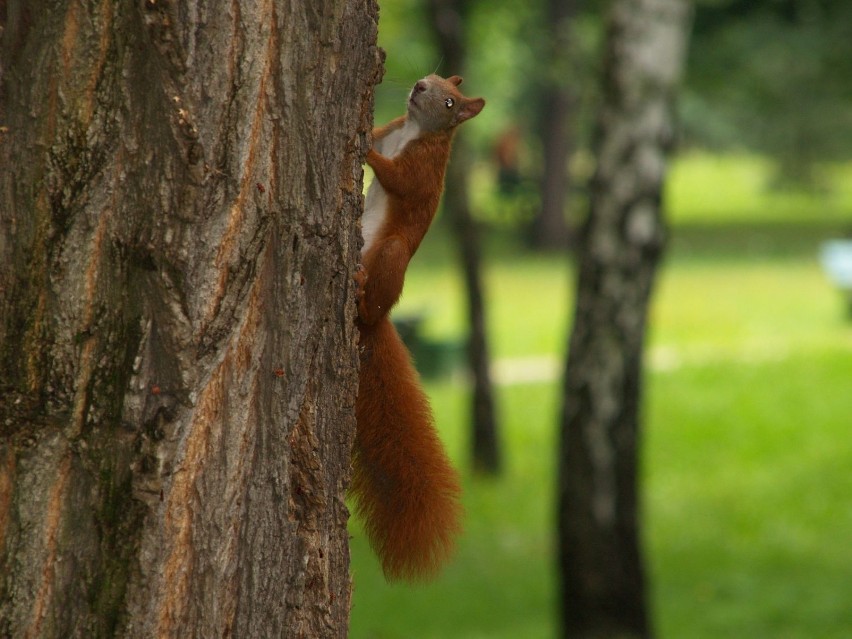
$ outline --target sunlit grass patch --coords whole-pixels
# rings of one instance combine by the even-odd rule
[[[775,224],[786,221],[817,221],[827,219],[841,219],[852,214],[852,164],[827,165],[819,168],[820,187],[814,190],[790,187],[774,182],[774,163],[767,158],[751,155],[731,155],[719,156],[698,152],[681,154],[672,162],[665,192],[667,207],[675,223],[705,222],[735,224],[761,221]]]

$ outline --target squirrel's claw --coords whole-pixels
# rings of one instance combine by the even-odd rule
[[[367,272],[365,268],[362,264],[357,264],[353,278],[355,283],[355,299],[356,303],[360,303],[365,294],[365,289],[368,278]]]

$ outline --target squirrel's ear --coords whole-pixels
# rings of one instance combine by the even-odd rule
[[[448,81],[457,86],[461,85],[463,80],[463,78],[457,75],[454,75],[446,79],[448,80]]]
[[[472,118],[481,112],[485,104],[485,100],[482,98],[477,98],[475,99],[467,100],[459,111],[457,118],[458,124]]]

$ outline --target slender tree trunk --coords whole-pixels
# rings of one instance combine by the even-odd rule
[[[616,0],[609,18],[603,86],[604,101],[600,112],[595,149],[598,164],[591,191],[591,207],[580,246],[578,295],[565,378],[558,509],[563,636],[589,638],[651,636],[640,540],[640,513],[637,480],[642,361],[648,303],[666,235],[660,204],[667,154],[673,139],[673,99],[685,54],[690,8],[686,0]]]
[[[468,338],[468,363],[474,382],[472,405],[472,458],[475,471],[490,474],[500,473],[502,461],[492,388],[483,287],[481,272],[481,255],[478,229],[470,211],[469,176],[471,163],[469,150],[462,137],[458,136],[454,144],[453,156],[447,171],[443,205],[458,240],[467,294],[470,331]],[[448,75],[463,75],[466,56],[465,25],[468,18],[470,3],[465,0],[430,0],[431,16],[443,61],[442,65]]]
[[[543,162],[540,186],[541,206],[532,223],[532,242],[534,247],[545,249],[563,249],[568,245],[570,233],[565,215],[567,197],[570,185],[568,162],[573,146],[573,112],[577,103],[573,74],[569,71],[572,61],[571,31],[579,0],[548,0],[546,8],[547,58],[551,62],[540,69],[544,79],[538,127]]]
[[[344,492],[348,479],[358,375],[352,277],[358,259],[362,169],[380,60],[375,47],[377,9],[373,3],[333,0],[318,3],[71,0],[65,3],[11,0],[0,3],[0,28],[0,383],[0,637],[346,637],[350,589]]]
[[[470,329],[468,340],[468,364],[471,371],[474,385],[472,401],[472,429],[471,450],[474,472],[495,475],[501,471],[502,461],[498,423],[496,418],[490,368],[490,354],[488,344],[484,296],[480,265],[481,260],[477,227],[469,209],[469,151],[463,137],[455,141],[454,160],[448,167],[444,200],[444,206],[449,214],[460,244],[460,250],[468,299],[468,313]]]

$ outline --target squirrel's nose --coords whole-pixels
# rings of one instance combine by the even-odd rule
[[[412,91],[416,94],[426,91],[427,87],[426,83],[421,80],[416,82]]]

